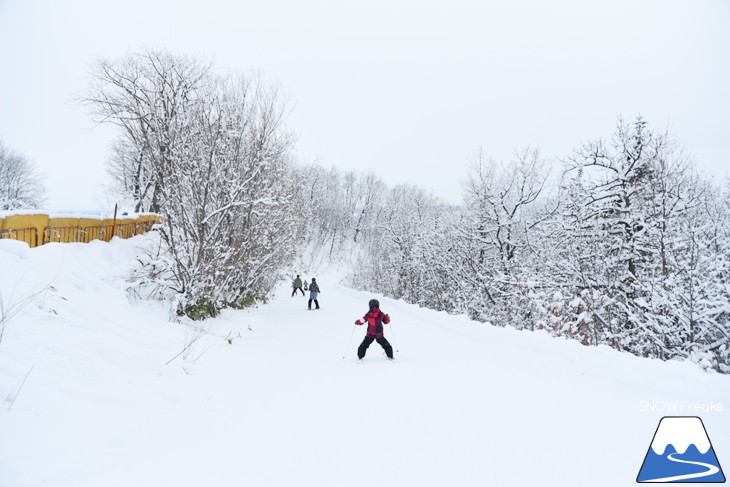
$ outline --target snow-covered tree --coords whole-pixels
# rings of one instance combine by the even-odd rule
[[[436,301],[432,299],[433,284],[439,280],[435,272],[433,253],[434,236],[437,232],[440,203],[432,195],[414,186],[399,185],[390,189],[384,188],[380,199],[381,203],[376,207],[371,207],[374,219],[364,242],[367,252],[361,258],[355,272],[356,278],[377,287],[380,291],[397,298],[433,307]]]
[[[178,149],[188,109],[202,100],[201,92],[211,75],[211,66],[195,59],[162,51],[146,51],[130,55],[118,61],[99,60],[92,73],[93,84],[83,101],[91,106],[98,122],[117,124],[122,130],[110,162],[110,171],[115,180],[115,187],[122,191],[121,198],[133,200],[136,211],[160,211],[159,196],[171,155]]]
[[[36,172],[30,161],[24,156],[9,149],[0,141],[0,210],[11,210],[25,208],[36,208],[44,204],[46,190],[41,178]]]
[[[331,258],[344,249],[351,249],[351,244],[356,242],[370,230],[380,200],[387,189],[381,180],[371,173],[341,172],[334,168],[328,170],[316,165],[309,165],[298,171],[303,187],[307,206],[312,214],[312,220],[308,226],[308,240],[316,252],[326,250]]]
[[[298,237],[306,218],[301,187],[292,174],[289,151],[294,140],[284,127],[286,107],[278,89],[257,76],[215,76],[208,66],[193,60],[162,53],[147,52],[116,63],[100,63],[94,89],[89,99],[99,114],[123,128],[123,139],[117,146],[116,158],[120,187],[133,188],[133,196],[142,209],[157,210],[163,214],[164,222],[159,230],[165,247],[163,258],[148,262],[147,270],[164,288],[174,291],[177,311],[196,318],[214,315],[224,306],[242,306],[264,297],[281,277],[281,272],[292,258],[291,245]]]
[[[460,257],[459,268],[466,270],[459,278],[466,311],[472,317],[504,324],[524,322],[515,316],[516,311],[524,311],[519,303],[528,286],[536,281],[530,265],[537,251],[535,247],[538,228],[555,211],[550,204],[540,199],[543,194],[548,177],[547,164],[534,149],[516,153],[514,160],[505,164],[486,158],[480,151],[471,167],[465,187],[465,211],[461,220],[454,254]]]
[[[647,127],[646,122],[639,118],[632,125],[620,120],[614,138],[608,143],[602,140],[588,142],[574,152],[567,167],[568,201],[564,215],[566,227],[564,253],[561,263],[572,263],[561,267],[565,283],[579,291],[596,291],[606,298],[597,300],[611,304],[594,312],[597,322],[592,325],[606,331],[615,347],[626,349],[649,346],[645,336],[635,332],[643,324],[646,296],[640,284],[649,253],[649,229],[652,224],[648,198],[661,142]]]
[[[158,208],[156,198],[153,206],[153,197],[156,188],[155,179],[150,162],[146,160],[148,153],[144,148],[133,144],[128,137],[121,137],[113,144],[112,153],[108,163],[108,172],[111,177],[109,188],[110,192],[120,201],[124,202],[136,212],[143,212]]]
[[[239,78],[234,80],[219,80],[205,96],[205,102],[195,106],[189,114],[189,124],[180,136],[181,150],[170,153],[170,164],[165,181],[160,190],[160,198],[166,217],[161,233],[175,259],[174,272],[179,291],[187,304],[201,300],[217,304],[246,302],[250,296],[267,293],[280,278],[280,272],[291,258],[292,244],[297,238],[304,222],[299,188],[290,173],[288,153],[292,140],[283,127],[284,106],[278,92],[256,79]]]
[[[722,345],[725,327],[716,320],[721,313],[710,297],[721,288],[712,276],[723,273],[712,270],[723,252],[714,243],[724,225],[720,213],[710,211],[719,199],[711,185],[701,180],[694,172],[691,164],[673,145],[667,135],[653,133],[642,118],[631,124],[619,120],[616,133],[610,143],[595,141],[584,145],[572,156],[567,172],[569,202],[565,205],[562,255],[556,267],[562,292],[570,298],[590,296],[582,310],[588,311],[582,332],[591,336],[591,342],[609,344],[616,348],[643,355],[666,359],[678,357],[698,359],[699,354],[718,351]]]

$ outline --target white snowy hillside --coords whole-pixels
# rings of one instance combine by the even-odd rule
[[[283,282],[269,304],[245,311],[226,310],[219,318],[198,323],[172,323],[161,303],[129,301],[126,278],[141,247],[155,244],[155,234],[88,244],[49,244],[32,250],[16,242],[0,240],[0,288],[5,319],[0,347],[0,486],[5,487],[189,487],[494,486],[612,486],[633,484],[663,412],[646,412],[646,401],[725,405],[707,412],[686,411],[687,416],[701,416],[721,465],[730,464],[730,376],[710,373],[688,362],[663,362],[530,332],[494,327],[343,287],[337,274],[291,269],[320,284],[320,311],[307,311],[303,296],[291,297],[290,282]],[[376,296],[393,321],[384,330],[395,350],[396,362],[389,361],[375,342],[363,361],[358,362],[354,353],[366,330],[352,324],[366,313],[368,300]]]

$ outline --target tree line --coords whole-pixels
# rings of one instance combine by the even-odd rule
[[[162,251],[144,261],[138,282],[153,294],[172,296],[178,312],[201,318],[214,315],[224,306],[244,306],[266,296],[305,244],[322,258],[343,258],[352,261],[351,283],[355,286],[434,309],[467,314],[475,320],[573,338],[587,345],[604,344],[645,357],[688,359],[730,374],[730,187],[703,178],[666,133],[654,132],[642,117],[632,121],[618,120],[614,134],[579,146],[554,171],[535,149],[519,151],[511,161],[496,161],[479,151],[471,164],[461,206],[448,205],[421,188],[406,185],[388,186],[373,173],[348,172],[294,164],[292,135],[284,126],[288,107],[278,88],[257,75],[219,76],[208,62],[151,50],[113,62],[99,61],[94,74],[94,85],[85,98],[100,121],[120,126],[110,165],[115,191],[137,210],[163,213]]]
[[[463,207],[447,207],[417,188],[395,187],[385,192],[371,219],[365,249],[354,272],[356,285],[433,309],[467,314],[475,320],[521,329],[544,330],[553,335],[574,338],[589,346],[603,344],[645,357],[688,359],[719,371],[730,374],[730,188],[703,178],[666,135],[654,132],[641,117],[629,123],[620,119],[611,139],[592,141],[577,148],[553,176],[544,169],[549,166],[536,151],[524,151],[505,164],[477,154],[466,181]]]

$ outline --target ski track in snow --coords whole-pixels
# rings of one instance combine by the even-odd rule
[[[339,274],[292,270],[321,283],[320,312],[306,312],[306,299],[292,296],[288,282],[281,285],[270,303],[249,311],[226,310],[219,318],[187,326],[171,322],[159,303],[128,303],[125,277],[139,246],[152,237],[145,236],[109,244],[53,244],[27,251],[0,243],[0,285],[5,299],[51,282],[53,287],[8,324],[0,349],[0,399],[8,398],[32,366],[33,370],[10,406],[6,400],[0,410],[0,483],[3,487],[194,486],[314,487],[405,486],[614,486],[633,482],[661,413],[640,412],[639,401],[673,399],[730,404],[730,377],[703,372],[694,364],[643,359],[601,347],[586,348],[575,341],[555,339],[546,335],[492,327],[342,286]],[[366,331],[358,326],[348,347],[355,320],[362,317],[372,296],[393,319],[384,332],[396,349],[397,364],[389,362],[376,342],[360,364],[355,352]],[[730,436],[722,413],[702,415],[718,452],[730,452]],[[186,355],[165,364],[198,334],[200,338]]]

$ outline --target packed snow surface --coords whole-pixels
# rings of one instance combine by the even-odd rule
[[[4,325],[0,354],[0,483],[3,487],[256,486],[612,486],[633,484],[661,416],[683,414],[662,409],[668,404],[714,405],[705,412],[687,411],[688,416],[701,415],[721,464],[730,464],[730,378],[685,362],[663,362],[549,337],[543,333],[493,327],[342,286],[338,271],[291,270],[321,284],[320,311],[307,311],[304,297],[291,297],[290,283],[283,282],[270,303],[251,310],[226,310],[220,318],[199,323],[172,323],[162,303],[129,299],[127,277],[141,248],[155,245],[154,234],[129,239],[85,244],[48,244],[32,250],[16,242],[0,240],[0,286],[4,309],[17,311]],[[368,300],[375,296],[392,319],[385,332],[396,350],[396,362],[389,361],[375,342],[361,363],[354,354],[366,330],[352,323],[366,313]]]

